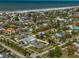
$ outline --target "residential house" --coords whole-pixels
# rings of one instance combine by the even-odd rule
[[[22,39],[19,40],[19,42],[23,42],[25,44],[30,44],[33,43],[31,44],[35,43],[36,40],[37,39],[32,36],[27,35],[27,36]]]

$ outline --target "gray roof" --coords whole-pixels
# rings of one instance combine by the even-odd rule
[[[35,39],[35,38],[31,36],[27,36],[24,38],[20,40],[23,41],[25,43],[29,43],[36,40]]]

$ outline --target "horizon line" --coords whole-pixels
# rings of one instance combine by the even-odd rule
[[[28,10],[24,10],[12,11],[1,11],[0,13],[6,12],[13,13],[18,13],[31,12],[39,12],[40,10],[40,12],[44,11],[42,12],[47,11],[48,11],[52,10],[50,11],[55,10],[59,10],[66,9],[75,8],[79,8],[79,6],[70,6],[72,7],[68,6],[70,7],[60,7],[54,8],[50,8],[38,9],[34,9]]]

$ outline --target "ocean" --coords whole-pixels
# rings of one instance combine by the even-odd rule
[[[14,2],[8,2],[10,1],[6,2],[8,1],[4,2],[0,2],[0,11],[16,11],[14,10],[18,11],[19,9],[19,11],[26,10],[39,9],[50,8],[63,7],[77,6],[79,5],[79,1],[73,1],[75,2],[71,1],[22,1],[16,2],[18,1]]]

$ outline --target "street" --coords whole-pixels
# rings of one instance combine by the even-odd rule
[[[21,58],[25,58],[25,56],[11,48],[0,42],[0,45],[7,49],[8,50],[9,50],[13,53],[20,57]]]

